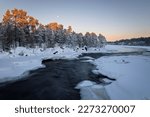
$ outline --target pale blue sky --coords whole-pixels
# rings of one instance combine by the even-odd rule
[[[68,27],[70,25],[72,26],[74,31],[84,33],[88,31],[89,32],[102,33],[109,40],[116,40],[124,38],[128,38],[144,36],[150,36],[150,0],[0,0],[0,20],[7,9],[12,9],[14,8],[23,9],[27,11],[29,15],[33,16],[39,20],[42,24],[46,24],[55,21],[64,25],[64,27]]]

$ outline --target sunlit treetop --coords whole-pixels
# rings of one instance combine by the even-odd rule
[[[39,24],[38,20],[31,16],[27,15],[27,12],[21,9],[21,10],[14,8],[16,9],[11,10],[7,10],[3,18],[3,24],[12,24],[18,27],[20,27],[31,26],[32,30],[35,30],[36,26],[40,25]]]

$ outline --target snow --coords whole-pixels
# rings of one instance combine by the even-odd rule
[[[28,70],[35,69],[41,67],[45,67],[41,64],[40,59],[38,59],[34,57],[30,57],[24,58],[26,57],[22,57],[20,58],[7,58],[3,59],[5,58],[2,59],[1,57],[0,62],[1,60],[0,64],[1,68],[0,66],[0,82],[2,82],[10,80],[15,80],[18,78],[21,78],[16,76],[20,76],[21,74],[23,75],[27,75],[24,73]]]
[[[87,80],[80,82],[76,87],[76,89],[79,89],[84,87],[88,87],[96,84],[97,83]]]
[[[143,55],[139,55],[117,56],[104,56],[100,58],[94,60],[89,58],[90,59],[85,61],[88,62],[95,64],[97,66],[95,70],[93,70],[94,75],[95,74],[99,74],[100,73],[107,76],[111,78],[115,78],[116,80],[117,81],[112,81],[108,79],[103,79],[104,82],[108,83],[108,85],[97,84],[89,81],[82,81],[82,82],[78,84],[76,88],[81,90],[80,91],[81,99],[88,99],[90,100],[95,99],[93,100],[100,99],[105,99],[122,100],[127,99],[131,100],[142,99],[150,99],[150,93],[149,91],[150,87],[149,82],[150,84],[150,71],[149,73],[150,65],[150,53],[145,51],[149,51],[150,47],[132,46],[125,46],[107,45],[106,47],[101,49],[100,52],[97,48],[97,52],[94,48],[90,48],[87,53],[94,52],[92,53],[98,52],[111,53],[132,52],[140,52],[138,51],[144,52]]]
[[[150,71],[149,73],[150,67],[150,56],[142,56],[138,55],[140,56],[108,56],[102,57],[94,61],[94,64],[97,65],[97,69],[99,70],[94,70],[94,74],[96,71],[96,73],[98,72],[108,76],[108,77],[117,79],[114,81],[109,85],[105,86],[105,88],[108,94],[111,99],[150,99],[150,93],[149,91],[150,87],[149,82],[150,84]]]
[[[101,48],[89,48],[87,52],[85,53],[100,53],[98,52],[105,53],[113,53],[128,52],[135,52],[146,51],[144,50],[150,51],[150,47],[144,46],[133,46],[119,45],[106,45],[105,47]]]
[[[93,57],[85,56],[81,58],[83,59],[94,60],[94,58]]]
[[[72,49],[67,48],[63,49],[59,48],[60,47],[53,48],[49,48],[45,50],[38,48],[32,49],[30,48],[19,47],[14,50],[11,50],[12,54],[10,54],[6,52],[0,53],[0,82],[3,82],[11,80],[15,80],[21,78],[23,77],[21,76],[27,75],[27,71],[43,67],[45,66],[41,64],[43,59],[74,59],[78,57],[81,53],[82,50],[80,50],[77,52]],[[59,51],[55,54],[52,54],[57,51]],[[21,55],[18,54],[22,53],[21,54]]]
[[[98,85],[94,82],[86,80],[81,82],[74,88],[79,89],[80,89],[81,99],[86,100],[94,99],[95,100],[109,99],[109,98],[103,86],[102,85]]]

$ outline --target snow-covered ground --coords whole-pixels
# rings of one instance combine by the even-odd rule
[[[112,82],[112,84],[105,86],[105,88],[107,92],[111,99],[150,99],[150,91],[149,93],[150,85],[150,56],[114,56],[110,57],[103,57],[96,60],[94,62],[97,66],[98,71],[103,74],[108,76],[111,78],[116,78],[116,81]]]
[[[95,64],[97,67],[97,69],[92,71],[97,74],[100,73],[114,79],[115,77],[116,81],[111,81],[112,83],[104,86],[96,84],[92,82],[91,83],[87,82],[82,82],[76,86],[79,89],[81,89],[81,95],[82,99],[131,99],[150,99],[150,90],[149,92],[150,86],[150,53],[145,52],[145,54],[141,55],[135,55],[123,56],[125,55],[119,56],[105,56],[94,60],[90,60],[89,62]],[[103,52],[109,52],[111,51],[112,53],[116,52],[120,52],[145,51],[149,51],[150,47],[140,47],[120,46],[116,46],[108,45]],[[97,93],[97,90],[99,90],[99,93]],[[109,81],[107,80],[107,82],[111,82]],[[107,91],[107,96],[106,94]]]
[[[77,57],[77,56],[81,54],[82,50],[80,50],[77,52],[72,49],[67,49],[69,48],[62,49],[58,47],[56,48],[50,48],[43,51],[43,50],[39,48],[33,49],[28,49],[20,47],[19,47],[14,50],[10,51],[13,53],[11,54],[5,52],[1,53],[0,54],[0,82],[3,82],[11,80],[16,80],[16,79],[20,78],[24,75],[26,75],[28,70],[36,69],[39,68],[44,67],[41,63],[43,59],[49,59],[47,58],[56,59],[73,59]],[[58,53],[54,54],[52,54],[56,52]],[[20,76],[21,74],[21,77]]]

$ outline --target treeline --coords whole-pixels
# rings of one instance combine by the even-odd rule
[[[109,44],[121,45],[125,45],[138,46],[150,46],[150,37],[142,37],[138,38],[126,39],[125,39],[113,42],[109,42]]]
[[[81,33],[77,33],[73,31],[71,26],[67,26],[69,27],[66,29],[63,28],[65,27],[61,24],[55,23],[57,22],[50,23],[46,25],[41,24],[37,19],[33,17],[28,15],[26,11],[17,9],[12,9],[14,10],[7,10],[4,16],[3,17],[2,21],[0,24],[0,48],[6,51],[10,50],[11,48],[15,48],[19,46],[28,47],[29,47],[33,48],[39,46],[37,47],[48,48],[58,46],[62,47],[65,46],[73,48],[78,47],[85,47],[83,46],[92,47],[102,47],[106,42],[106,40],[104,36],[100,34],[98,36],[94,33],[90,33],[88,32],[84,35]]]

